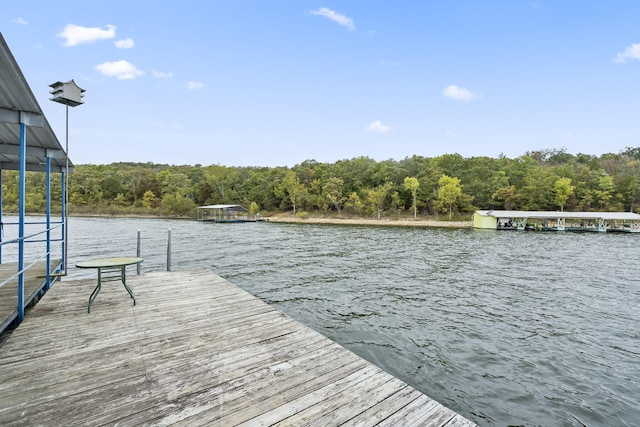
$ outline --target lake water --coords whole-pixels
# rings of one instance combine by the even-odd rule
[[[83,259],[99,256],[135,255],[137,229],[142,233],[142,272],[166,270],[167,232],[171,229],[173,271],[205,267],[334,340],[480,425],[539,425],[546,426],[597,425],[640,426],[640,282],[638,278],[640,235],[595,233],[548,233],[465,230],[281,224],[271,223],[217,224],[167,220],[86,218],[70,218],[70,266]],[[71,268],[72,278],[92,273]]]

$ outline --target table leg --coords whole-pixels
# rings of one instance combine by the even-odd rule
[[[101,289],[101,268],[98,268],[98,283],[96,287],[94,289],[91,295],[90,295],[88,307],[88,313],[90,313],[90,311],[91,305],[99,293]]]
[[[121,266],[117,267],[98,267],[98,283],[91,295],[89,299],[88,309],[88,313],[90,313],[91,306],[97,297],[101,289],[102,278],[103,268],[105,269],[105,273],[114,273],[119,269],[119,277],[124,287],[130,296],[133,301],[134,306],[136,305],[136,301],[133,295],[132,291],[126,283],[126,266]],[[105,281],[118,280],[118,276],[110,275],[105,276]]]
[[[130,288],[127,286],[126,281],[126,267],[124,266],[122,266],[121,275],[122,282],[125,288],[133,301],[134,307],[136,304],[136,302],[132,292]]]

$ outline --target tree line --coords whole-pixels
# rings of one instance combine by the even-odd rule
[[[629,147],[619,153],[597,156],[585,154],[572,155],[564,149],[532,150],[516,158],[464,157],[458,154],[447,154],[430,158],[415,155],[401,160],[376,161],[365,156],[326,163],[308,160],[291,167],[235,167],[216,165],[173,165],[146,163],[114,163],[107,165],[76,165],[69,181],[69,201],[71,214],[142,214],[175,217],[194,217],[196,206],[215,204],[241,204],[256,212],[267,214],[289,211],[300,216],[316,213],[380,218],[384,215],[462,218],[477,209],[597,211],[637,211],[640,206],[640,147]],[[46,208],[45,173],[28,172],[26,178],[26,211],[32,213],[44,213]],[[18,211],[18,171],[2,170],[2,201],[4,212]],[[52,211],[61,212],[60,180],[54,174],[51,181]]]

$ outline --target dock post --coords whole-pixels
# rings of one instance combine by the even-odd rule
[[[171,271],[171,229],[169,229],[168,232],[167,254],[167,271]]]
[[[137,248],[136,255],[139,259],[140,258],[141,252],[141,232],[139,228],[137,231]],[[140,275],[141,273],[141,266],[139,262],[137,265],[137,275]]]

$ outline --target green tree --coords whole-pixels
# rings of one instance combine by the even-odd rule
[[[384,183],[373,188],[367,190],[367,199],[372,210],[377,215],[377,219],[381,219],[381,215],[383,208],[384,202],[389,191],[392,188],[393,184],[389,182]]]
[[[3,209],[11,211],[17,211],[18,207],[19,192],[19,188],[16,182],[18,179],[16,171],[5,171],[1,171],[2,175],[2,193]]]
[[[297,206],[304,197],[306,190],[305,186],[300,181],[295,171],[289,170],[286,174],[281,184],[276,187],[277,195],[282,195],[282,198],[286,194],[293,207],[293,212],[295,216]]]
[[[259,206],[255,201],[250,203],[249,211],[250,215],[257,215],[259,212]]]
[[[615,184],[612,177],[606,174],[603,174],[598,181],[598,187],[595,191],[594,197],[596,202],[601,210],[606,210],[610,208],[610,202],[613,197],[615,188]]]
[[[187,174],[175,169],[169,168],[158,173],[157,177],[160,184],[161,191],[161,195],[174,194],[180,192],[183,196],[190,197],[191,193],[191,182]]]
[[[553,190],[555,195],[555,201],[556,205],[560,207],[561,211],[563,211],[568,198],[574,192],[575,186],[571,185],[571,178],[559,178],[554,184]]]
[[[491,197],[497,202],[501,202],[506,210],[511,210],[515,209],[518,205],[518,197],[516,187],[513,185],[509,186],[500,188],[493,193]]]
[[[339,217],[341,217],[341,206],[343,202],[343,188],[344,182],[341,178],[331,177],[327,181],[323,188],[322,194],[331,202],[338,212]]]
[[[151,191],[149,190],[144,193],[143,200],[143,207],[147,208],[151,208],[156,206],[157,204],[157,196]]]
[[[445,154],[440,156],[433,159],[433,162],[438,169],[444,174],[448,176],[458,176],[465,168],[465,160],[460,154],[454,153],[456,154]]]
[[[524,187],[519,192],[521,196],[525,209],[532,210],[548,210],[553,209],[557,206],[555,202],[554,185],[558,177],[550,170],[538,166],[530,169],[524,179],[525,183]]]
[[[165,212],[172,215],[178,215],[182,216],[192,214],[196,207],[195,204],[190,198],[183,196],[180,191],[179,191],[174,194],[170,193],[164,195],[162,199],[162,206]]]
[[[438,198],[441,207],[448,207],[449,217],[450,221],[452,217],[452,206],[462,197],[462,188],[459,177],[450,177],[446,174],[441,176],[438,182],[439,187]]]
[[[620,169],[616,177],[615,184],[623,205],[622,208],[626,211],[638,211],[637,205],[640,200],[640,161],[633,159],[626,162]]]
[[[404,185],[403,183],[405,189],[411,192],[413,201],[412,206],[414,213],[414,220],[417,219],[417,192],[420,185],[419,180],[415,177],[405,177],[404,180]]]
[[[119,193],[113,201],[114,205],[122,207],[127,206],[130,204],[129,202],[124,195],[125,194]]]
[[[488,209],[499,208],[500,204],[491,197],[498,189],[509,186],[509,180],[504,169],[505,163],[503,159],[494,159],[482,156],[466,159],[460,172],[455,175],[449,175],[459,177],[465,193],[473,195],[474,201],[479,208]]]
[[[395,191],[391,193],[390,200],[390,206],[392,210],[396,213],[398,213],[404,210],[405,201],[403,199],[398,191]]]
[[[205,168],[204,173],[206,178],[206,182],[209,184],[210,188],[217,190],[218,196],[213,198],[213,202],[228,203],[235,203],[238,201],[234,200],[233,201],[234,195],[229,192],[233,188],[233,184],[238,176],[239,172],[237,169],[218,165],[212,165]]]
[[[352,192],[345,203],[345,209],[346,209],[357,215],[362,215],[363,210],[364,206],[357,192]]]

